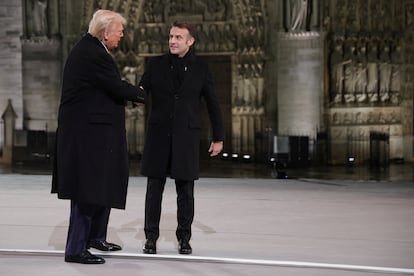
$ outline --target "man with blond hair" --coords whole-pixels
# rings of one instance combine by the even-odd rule
[[[94,248],[103,251],[111,251],[122,250],[121,246],[106,241],[109,217],[111,208],[125,209],[129,172],[125,125],[125,101],[144,102],[146,96],[143,90],[122,80],[115,62],[110,54],[111,50],[117,47],[123,35],[123,27],[126,21],[120,14],[107,10],[96,10],[90,22],[88,32],[72,49],[67,59],[64,70],[61,100],[59,110],[52,184],[52,193],[57,193],[59,199],[71,199],[71,207],[68,234],[65,252],[65,261],[86,264],[102,264],[106,260],[89,252],[87,248]]]

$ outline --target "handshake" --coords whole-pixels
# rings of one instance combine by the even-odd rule
[[[137,101],[133,101],[132,103],[133,107],[136,107],[140,105],[140,104],[144,104],[146,99],[146,95],[147,96],[145,91],[143,87],[141,86],[138,87],[138,92],[139,92],[138,94]]]

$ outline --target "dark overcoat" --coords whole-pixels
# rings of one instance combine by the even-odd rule
[[[198,179],[199,171],[200,125],[200,110],[201,98],[205,100],[212,128],[212,141],[223,141],[224,137],[223,123],[218,100],[214,91],[213,80],[206,62],[190,52],[186,55],[184,80],[180,86],[174,85],[175,79],[174,66],[172,62],[173,55],[168,54],[151,58],[147,64],[143,75],[141,79],[140,84],[149,95],[151,106],[147,124],[145,144],[142,158],[141,173],[145,176],[159,178],[169,176],[174,179],[185,180],[193,180]]]
[[[87,203],[116,208],[125,208],[129,172],[126,138],[125,121],[125,101],[141,102],[145,101],[145,93],[140,89],[122,80],[114,60],[99,40],[87,33],[74,47],[69,55],[64,68],[61,101],[59,109],[52,183],[52,193],[58,193],[58,198],[75,200],[80,203]]]

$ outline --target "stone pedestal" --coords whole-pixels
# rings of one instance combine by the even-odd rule
[[[323,51],[321,38],[318,33],[307,32],[301,33],[280,33],[279,38],[279,51],[278,55],[279,65],[277,76],[278,76],[278,97],[277,101],[278,115],[278,134],[290,136],[306,136],[315,137],[318,129],[321,125],[322,119],[321,111],[322,101],[322,51]]]

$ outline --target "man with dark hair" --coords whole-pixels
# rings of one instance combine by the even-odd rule
[[[194,55],[192,48],[195,41],[195,29],[186,22],[174,22],[169,32],[169,53],[150,59],[139,84],[147,91],[151,98],[151,109],[149,114],[141,173],[147,177],[147,186],[145,206],[145,231],[146,241],[142,252],[149,254],[156,254],[156,242],[159,237],[159,225],[160,221],[162,196],[167,176],[175,180],[177,196],[177,217],[178,225],[176,231],[180,254],[192,254],[192,249],[189,242],[191,237],[191,227],[194,215],[194,180],[198,179],[199,169],[200,123],[200,105],[201,97],[205,100],[212,128],[212,142],[208,150],[211,156],[216,156],[222,151],[224,136],[223,123],[218,101],[214,92],[213,81],[206,63]]]

